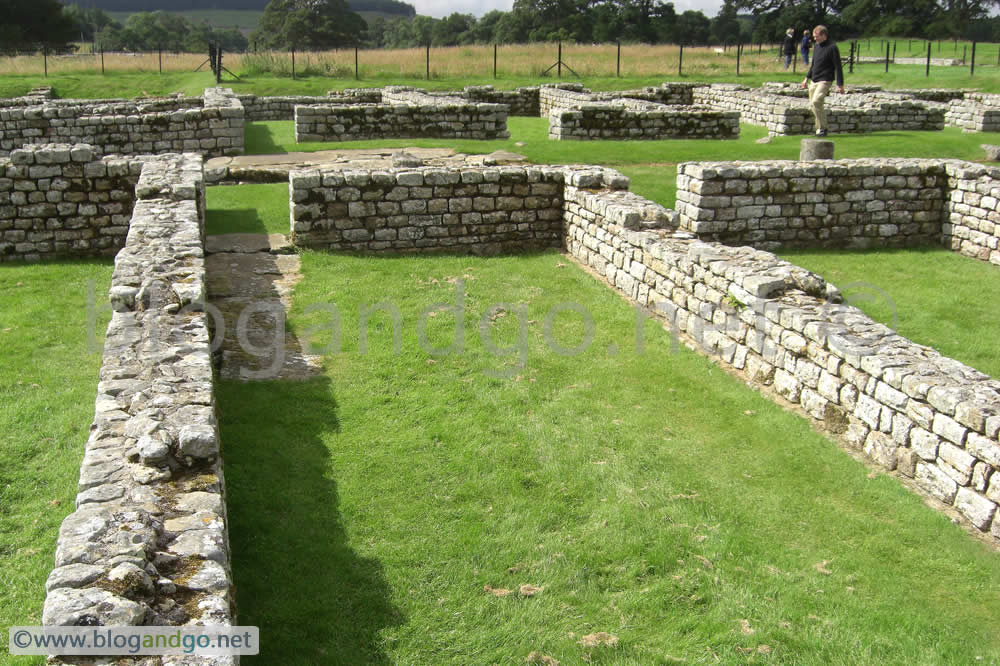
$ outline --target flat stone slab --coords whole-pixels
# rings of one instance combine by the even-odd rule
[[[222,334],[222,361],[220,373],[223,378],[243,381],[262,380],[305,380],[321,372],[321,358],[308,354],[301,341],[284,327],[284,317],[290,307],[294,287],[301,278],[299,255],[280,252],[290,245],[282,234],[228,234],[208,237],[211,244],[205,260],[207,289],[210,303],[222,317],[222,322],[216,322],[216,334]]]
[[[267,234],[239,233],[231,234],[210,235],[206,237],[205,254],[230,253],[246,254],[260,252],[268,252],[272,254],[289,254],[294,252],[294,247],[283,234]]]
[[[352,168],[362,167],[379,168],[391,166],[393,154],[402,151],[426,163],[463,162],[465,157],[448,148],[426,148],[409,147],[401,149],[397,148],[375,149],[340,149],[311,152],[296,152],[281,154],[231,156],[209,159],[205,164],[205,170],[224,168],[232,169],[272,169],[280,171],[318,167],[331,167],[339,164],[348,165]]]

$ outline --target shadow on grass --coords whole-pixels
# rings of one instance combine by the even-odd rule
[[[403,623],[403,618],[391,601],[391,592],[378,561],[360,557],[350,548],[338,508],[337,489],[323,437],[339,430],[336,401],[328,379],[321,378],[306,382],[219,383],[218,400],[226,469],[230,536],[240,624],[259,626],[261,639],[259,663],[348,664],[381,664],[390,662],[379,646],[379,630]]]
[[[235,233],[257,233],[264,234],[268,233],[267,227],[256,209],[223,210],[209,208],[206,212],[206,218],[205,227],[207,235],[215,235]]]
[[[245,144],[245,153],[249,155],[260,154],[287,154],[286,150],[276,143],[268,125],[261,123],[246,123],[244,140]]]

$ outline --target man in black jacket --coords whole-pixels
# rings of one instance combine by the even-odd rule
[[[809,98],[815,118],[816,135],[822,137],[827,135],[827,117],[824,106],[824,102],[835,79],[838,92],[844,94],[844,88],[842,64],[839,50],[834,42],[828,38],[828,32],[826,26],[819,25],[814,28],[813,33],[815,44],[812,62],[801,87],[809,89]]]

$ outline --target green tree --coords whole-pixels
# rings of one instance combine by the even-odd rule
[[[0,21],[0,51],[10,53],[21,51],[37,51],[44,47],[54,51],[68,51],[73,49],[71,43],[78,35],[73,19],[63,11],[63,5],[57,0],[3,0],[3,21]]]
[[[740,41],[740,23],[737,17],[737,11],[735,5],[729,0],[725,0],[716,17],[711,20],[711,35],[713,43],[722,44],[736,43]]]
[[[676,32],[677,42],[683,45],[692,45],[707,44],[709,40],[711,24],[709,20],[703,13],[693,10],[687,10],[677,17],[676,28]]]
[[[365,21],[356,13],[352,11],[344,0],[271,0],[265,9],[251,38],[266,46],[274,48],[291,48],[321,50],[359,44],[367,27]]]

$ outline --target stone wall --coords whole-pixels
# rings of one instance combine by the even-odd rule
[[[597,102],[611,102],[625,98],[669,105],[694,105],[693,90],[703,84],[695,84],[672,82],[666,82],[657,87],[648,87],[640,89],[595,93],[585,88],[582,84],[571,83],[545,84],[539,90],[539,116],[548,117],[553,109],[566,108],[572,109]]]
[[[375,171],[303,170],[290,173],[292,242],[301,247],[360,252],[431,252],[452,251],[491,254],[561,246],[563,169],[552,167],[487,167],[451,169],[427,168]]]
[[[781,161],[761,162],[687,163],[678,166],[677,204],[681,229],[697,234],[700,238],[720,241],[732,245],[747,244],[761,249],[834,247],[841,248],[898,247],[941,243],[942,219],[950,192],[944,165],[940,160],[869,159],[857,160],[798,162]]]
[[[508,138],[507,123],[507,106],[498,104],[471,103],[457,97],[431,96],[417,90],[405,88],[386,88],[383,92],[383,104],[322,105],[296,106],[294,116],[296,141],[342,141],[387,138],[445,138],[490,140]]]
[[[23,145],[53,143],[85,143],[93,146],[100,155],[115,154],[131,155],[191,151],[213,156],[243,154],[244,110],[230,89],[212,88],[206,90],[203,98],[169,98],[136,102],[115,100],[105,101],[53,100],[40,105],[0,108],[0,157]]]
[[[81,144],[44,144],[27,146],[13,151],[9,158],[0,158],[0,261],[37,261],[69,256],[113,256],[124,244],[135,200],[135,189],[142,163],[134,159],[105,157],[98,158],[92,146]]]
[[[963,99],[956,99],[951,101],[946,114],[946,123],[950,126],[960,127],[965,132],[1000,131],[1000,95],[977,93],[967,93]]]
[[[246,122],[275,121],[290,121],[294,119],[294,107],[300,105],[361,104],[376,104],[382,102],[382,94],[380,89],[346,89],[342,93],[332,91],[323,96],[261,96],[250,94],[236,95],[244,109]]]
[[[502,104],[509,106],[508,116],[539,117],[539,90],[538,86],[520,87],[514,90],[496,90],[490,85],[483,86],[466,86],[461,95],[470,102],[477,103]]]
[[[1000,265],[1000,169],[964,162],[950,162],[946,167],[950,199],[943,225],[944,242],[952,249],[965,255]]]
[[[913,479],[920,490],[949,506],[979,530],[1000,539],[1000,521],[996,511],[1000,496],[1000,382],[900,336],[852,307],[839,303],[838,291],[821,278],[763,251],[704,242],[665,226],[640,222],[651,217],[646,204],[625,202],[619,192],[567,187],[564,194],[567,250],[630,299],[643,306],[750,381],[770,387],[882,467]]]
[[[739,135],[739,112],[719,111],[700,106],[673,106],[628,99],[621,99],[610,102],[593,102],[576,105],[572,108],[554,108],[549,115],[549,138],[556,140],[654,140],[676,138],[737,139]]]
[[[107,333],[92,425],[81,468],[76,510],[61,523],[54,567],[48,579],[42,622],[46,625],[232,625],[234,616],[222,468],[215,410],[209,322],[197,304],[204,302],[203,204],[204,196],[200,157],[172,155],[146,162],[137,187],[138,195],[126,245],[116,259],[110,296],[114,312]],[[199,658],[198,663],[233,664],[234,658]],[[84,657],[72,663],[90,663]]]
[[[937,103],[906,99],[881,93],[841,95],[834,93],[827,98],[826,105],[830,133],[860,133],[893,130],[941,130],[944,126],[945,105]],[[813,134],[815,126],[814,118],[807,99],[775,94],[762,89],[752,90],[737,84],[714,84],[693,89],[694,102],[720,110],[739,111],[743,122],[766,127],[771,135]]]

